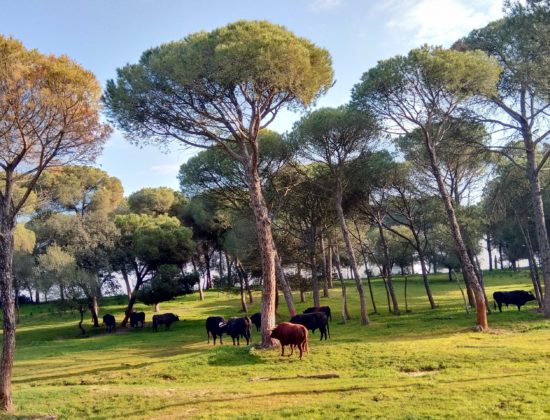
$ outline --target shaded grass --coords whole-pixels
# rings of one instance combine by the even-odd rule
[[[398,317],[388,314],[383,284],[378,279],[373,281],[379,314],[371,315],[371,326],[359,326],[359,303],[352,282],[348,285],[350,309],[355,318],[342,326],[338,288],[331,291],[331,298],[321,300],[332,307],[331,340],[319,342],[319,334],[310,335],[310,352],[301,362],[295,357],[281,357],[279,350],[263,351],[251,347],[226,345],[213,347],[207,344],[204,320],[209,315],[240,316],[238,295],[209,291],[202,303],[195,294],[162,304],[162,312],[176,312],[182,321],[173,324],[170,331],[153,333],[149,327],[106,335],[102,329],[90,330],[89,338],[78,338],[77,313],[60,313],[50,304],[28,305],[22,308],[14,375],[14,400],[20,416],[52,415],[62,418],[233,418],[354,418],[451,418],[498,417],[549,418],[550,411],[550,322],[534,311],[533,302],[520,312],[512,309],[490,315],[491,332],[483,334],[472,331],[476,314],[465,314],[458,288],[443,275],[436,275],[430,280],[438,308],[430,310],[420,278],[409,277],[409,312]],[[489,296],[496,290],[531,289],[526,272],[496,272],[485,274]],[[337,372],[338,378],[319,380],[301,378],[278,381],[254,382],[257,377],[283,377]],[[106,299],[100,314],[109,312],[121,319],[124,307],[117,299]],[[404,279],[396,277],[395,287],[404,310]],[[286,320],[286,308],[281,305],[279,320]],[[312,304],[308,295],[309,302],[297,305],[300,311]],[[151,308],[139,306],[151,320]],[[251,314],[259,309],[258,301],[250,309]],[[259,341],[259,334],[253,331],[253,342]]]

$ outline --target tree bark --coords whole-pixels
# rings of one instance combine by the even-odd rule
[[[270,348],[275,346],[274,342],[271,338],[271,331],[275,326],[275,306],[276,280],[275,257],[276,253],[273,244],[273,239],[268,211],[263,195],[259,176],[256,164],[249,161],[246,166],[249,190],[250,194],[250,204],[255,215],[256,229],[262,262],[263,286],[262,292],[261,329],[261,347],[266,348]]]
[[[209,252],[209,248],[207,244],[204,244],[203,255],[205,260],[206,276],[206,285],[205,289],[210,289],[213,287],[211,275],[211,264]]]
[[[90,298],[89,304],[89,308],[91,313],[93,325],[95,327],[99,327],[99,322],[98,318],[99,308],[98,301],[96,296],[94,296]]]
[[[386,278],[388,291],[392,300],[393,312],[395,315],[399,315],[399,308],[398,303],[393,284],[391,265],[389,250],[380,218],[381,217],[379,214],[376,220],[378,226],[379,234],[381,241],[384,255],[386,271]]]
[[[329,298],[328,281],[328,277],[327,273],[328,271],[327,266],[326,253],[325,246],[324,237],[321,233],[320,242],[322,258],[323,286],[323,297],[325,298]]]
[[[0,296],[2,304],[3,320],[2,354],[0,360],[0,410],[5,411],[9,411],[13,410],[11,381],[16,340],[16,324],[14,308],[12,273],[13,249],[13,241],[15,224],[14,219],[9,216],[9,207],[11,201],[10,199],[0,211]],[[6,194],[9,198],[12,194]]]
[[[474,292],[476,309],[476,329],[482,331],[488,329],[488,324],[484,293],[480,281],[477,277],[474,270],[473,264],[468,255],[456,214],[450,197],[439,169],[438,162],[435,151],[429,142],[429,138],[425,138],[425,144],[429,155],[432,173],[436,180],[442,201],[443,201],[449,222],[449,226],[451,230],[464,276],[468,281]]]
[[[357,232],[357,236],[361,250],[361,252],[364,262],[367,279],[368,286],[371,299],[371,302],[373,306],[373,313],[376,314],[378,313],[374,297],[371,281],[371,276],[369,273],[367,254],[367,250],[363,242],[359,229],[357,225],[354,220],[354,224]]]
[[[364,291],[362,281],[358,271],[354,251],[349,236],[349,232],[345,220],[345,218],[342,206],[343,190],[341,176],[339,173],[336,180],[336,191],[335,198],[336,210],[345,245],[350,259],[351,268],[354,276],[359,296],[360,303],[361,321],[361,325],[368,325],[369,321]]]
[[[159,313],[160,311],[160,303],[155,303],[154,306],[154,311],[155,313]]]
[[[327,276],[328,288],[331,289],[333,288],[333,274],[332,253],[332,247],[331,242],[329,236],[329,241],[326,259],[327,272]]]
[[[539,177],[537,171],[536,146],[533,142],[529,128],[525,127],[523,131],[524,142],[527,156],[527,175],[529,183],[535,224],[536,234],[539,246],[539,254],[544,286],[543,309],[545,317],[550,317],[550,245],[547,230]]]
[[[277,279],[283,291],[283,294],[291,317],[297,314],[293,301],[292,292],[291,288],[283,268],[279,255],[277,254],[275,258],[276,268],[276,273]]]
[[[489,271],[493,271],[493,266],[492,249],[491,238],[489,233],[487,233],[486,242],[486,246],[488,254],[489,267]]]
[[[240,296],[242,312],[247,313],[248,313],[248,311],[245,294],[244,279],[244,277],[242,272],[241,271],[239,276],[240,278],[239,285],[240,283]]]
[[[316,307],[320,307],[319,284],[318,285],[317,270],[316,245],[316,227],[312,225],[308,236],[308,251],[310,263],[311,273],[313,304]]]
[[[340,260],[340,255],[338,249],[336,245],[335,263],[339,280],[341,285],[342,305],[342,322],[346,324],[346,321],[351,319],[348,308],[347,303],[347,294],[346,287],[341,269]]]

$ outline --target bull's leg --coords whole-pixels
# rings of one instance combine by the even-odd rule
[[[499,312],[502,312],[502,303],[500,302],[498,302],[498,306]]]
[[[240,339],[238,335],[237,338],[237,345],[240,346]]]
[[[521,309],[521,305],[517,305],[518,309],[519,312]]]
[[[210,340],[210,332],[211,331],[207,330],[207,340],[208,338],[207,344],[209,344]]]
[[[291,353],[290,353],[289,357],[293,355],[294,348],[294,344],[290,344]]]
[[[281,346],[282,351],[281,356],[284,356],[284,346],[282,343]]]
[[[301,361],[302,359],[303,351],[301,346],[297,346],[299,347],[299,355]]]
[[[220,334],[219,338],[220,336],[220,344],[223,345],[222,336],[222,334]]]

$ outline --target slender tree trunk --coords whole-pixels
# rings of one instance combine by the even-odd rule
[[[488,254],[489,267],[489,271],[493,271],[493,264],[492,251],[492,247],[491,238],[489,233],[487,233],[486,242],[486,246]]]
[[[212,288],[213,287],[211,274],[211,261],[209,252],[209,248],[207,244],[205,244],[204,247],[204,252],[203,254],[205,262],[206,274],[206,283],[205,287],[207,290]]]
[[[0,211],[0,297],[2,304],[3,321],[2,352],[0,360],[0,410],[5,411],[10,411],[13,409],[11,380],[16,341],[16,324],[14,308],[12,272],[14,225],[14,219],[9,216],[9,208],[11,198]],[[12,195],[6,194],[7,198]]]
[[[336,246],[335,259],[335,263],[339,280],[341,285],[342,303],[342,322],[346,324],[346,321],[351,319],[348,308],[347,303],[347,292],[346,287],[341,268],[339,251],[337,245]]]
[[[63,284],[60,283],[59,286],[60,296],[60,300],[63,304],[65,301],[64,289]],[[14,295],[17,296],[17,295],[18,294]]]
[[[517,223],[520,228],[523,237],[528,251],[528,257],[530,274],[534,288],[535,295],[537,299],[539,305],[539,309],[543,309],[544,305],[543,298],[538,270],[538,267],[536,261],[535,253],[533,249],[532,243],[528,229],[523,227],[523,225],[519,219],[519,216],[514,211]]]
[[[399,310],[398,303],[393,284],[390,255],[389,254],[389,250],[380,218],[382,216],[378,215],[376,219],[384,255],[386,270],[386,278],[388,290],[392,301],[393,311],[395,315],[399,315]]]
[[[448,217],[450,227],[455,243],[462,269],[464,274],[474,291],[476,308],[476,328],[481,331],[488,329],[488,324],[484,293],[480,281],[477,277],[474,270],[473,264],[468,255],[456,214],[451,200],[439,169],[439,164],[434,149],[426,137],[425,142],[429,156],[432,172],[436,180],[440,194],[442,200]]]
[[[292,292],[291,288],[283,268],[279,255],[276,255],[275,259],[276,267],[276,274],[279,284],[283,291],[284,298],[291,317],[297,314],[293,301]]]
[[[321,234],[320,241],[321,251],[323,264],[322,262],[323,282],[323,297],[325,298],[329,298],[328,281],[328,274],[326,254],[324,238],[324,234]]]
[[[391,313],[394,312],[391,301],[390,296],[387,280],[386,281],[387,275],[387,268],[384,266],[382,266],[380,272],[381,270],[381,275],[385,289],[386,293],[388,310],[390,314]]]
[[[336,209],[344,241],[350,260],[351,267],[355,280],[360,302],[361,320],[361,325],[368,325],[369,321],[364,291],[362,281],[358,271],[356,259],[349,236],[349,232],[345,220],[345,218],[342,206],[343,190],[341,175],[338,173],[336,183],[337,182],[335,199]]]
[[[272,348],[275,344],[271,337],[271,329],[275,327],[275,301],[276,287],[275,250],[273,246],[273,240],[271,228],[271,223],[266,205],[261,188],[261,184],[258,172],[257,167],[250,162],[247,162],[247,172],[248,184],[250,195],[250,203],[255,216],[256,228],[262,263],[263,282],[261,320],[261,346],[265,348]]]
[[[218,257],[219,259],[218,264],[219,270],[218,268],[220,281],[224,277],[223,270],[223,263],[222,252],[221,247],[218,252]]]
[[[328,288],[331,289],[333,288],[333,272],[332,253],[332,249],[331,240],[329,236],[329,241],[326,259],[327,275]]]
[[[244,279],[243,273],[240,271],[239,279],[240,291],[240,295],[242,312],[247,313],[248,313],[248,311],[245,294]]]
[[[316,243],[316,227],[312,225],[308,237],[308,251],[310,263],[311,273],[313,304],[316,307],[320,307],[319,287],[317,273]]]
[[[373,306],[373,313],[376,314],[378,313],[374,297],[373,290],[371,282],[371,275],[369,274],[368,261],[367,254],[368,252],[365,246],[359,229],[357,225],[354,220],[354,224],[357,232],[357,236],[361,250],[361,252],[364,262],[367,279],[368,286],[371,299],[371,302]]]
[[[502,270],[504,269],[503,262],[502,244],[500,242],[498,247],[499,255],[500,269]]]
[[[536,147],[533,143],[529,127],[526,122],[523,122],[524,127],[522,131],[527,157],[527,176],[529,183],[537,238],[539,246],[539,254],[544,286],[543,309],[545,317],[550,317],[550,245],[547,230],[539,177],[537,171]]]
[[[229,256],[227,252],[225,252],[226,265],[227,269],[227,285],[229,288],[232,284],[232,278],[231,280],[232,274],[232,264],[230,260]]]
[[[425,261],[425,256],[420,246],[417,250],[419,259],[420,260],[421,270],[423,280],[425,289],[431,308],[432,309],[436,309],[437,305],[435,303],[431,290],[428,278],[428,274]]]
[[[93,325],[95,327],[99,327],[99,323],[98,316],[99,310],[98,301],[96,296],[94,296],[90,298],[89,307],[91,314]]]
[[[237,261],[239,272],[240,270],[240,275],[242,280],[244,281],[244,285],[246,290],[248,294],[249,304],[253,304],[254,302],[253,295],[252,291],[250,287],[249,279],[248,275],[244,269],[244,268],[240,262],[241,261]]]
[[[204,294],[202,282],[202,275],[199,275],[198,287],[199,289],[199,297],[202,302],[204,299]],[[193,255],[191,259],[192,265],[195,272],[199,272],[197,270],[197,264],[195,259],[195,255]]]
[[[159,313],[160,311],[160,303],[155,303],[154,306],[154,311],[155,313]]]
[[[38,288],[35,293],[35,303],[38,303],[36,304],[40,303],[40,294]]]

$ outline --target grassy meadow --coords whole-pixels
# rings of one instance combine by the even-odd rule
[[[93,330],[86,318],[90,337],[79,339],[78,313],[59,312],[53,304],[25,305],[21,308],[13,382],[16,416],[31,418],[46,416],[71,419],[146,418],[374,418],[550,418],[550,322],[534,311],[536,305],[531,301],[519,312],[513,307],[489,316],[491,331],[485,334],[472,331],[475,313],[466,314],[458,288],[442,274],[430,278],[438,309],[430,311],[421,280],[417,277],[409,277],[409,312],[405,314],[403,278],[395,279],[402,312],[401,317],[388,314],[383,285],[378,279],[374,282],[379,314],[371,316],[371,326],[359,326],[357,296],[353,283],[348,284],[350,310],[354,319],[343,326],[340,322],[340,289],[332,289],[330,299],[322,299],[322,305],[331,305],[334,319],[330,326],[331,340],[319,342],[319,332],[310,336],[310,352],[301,362],[297,356],[281,357],[280,350],[266,351],[244,346],[232,347],[230,338],[225,338],[223,346],[207,345],[204,320],[209,315],[239,316],[239,295],[208,291],[202,303],[196,294],[161,304],[161,312],[175,312],[182,319],[169,330],[153,333],[149,324],[142,330],[124,330],[107,336],[102,328]],[[505,272],[486,273],[487,292],[490,296],[496,290],[532,289],[527,272]],[[109,298],[102,303],[101,314],[113,313],[120,322],[125,299]],[[317,379],[296,377],[297,375],[338,374],[339,378]],[[288,320],[286,308],[281,295],[279,320]],[[260,306],[257,292],[249,313],[256,312]],[[137,310],[145,310],[150,323],[152,307],[137,306]],[[311,295],[308,303],[298,305],[299,311],[311,305]],[[259,334],[253,330],[253,343],[259,342]],[[275,380],[257,380],[266,376]]]

